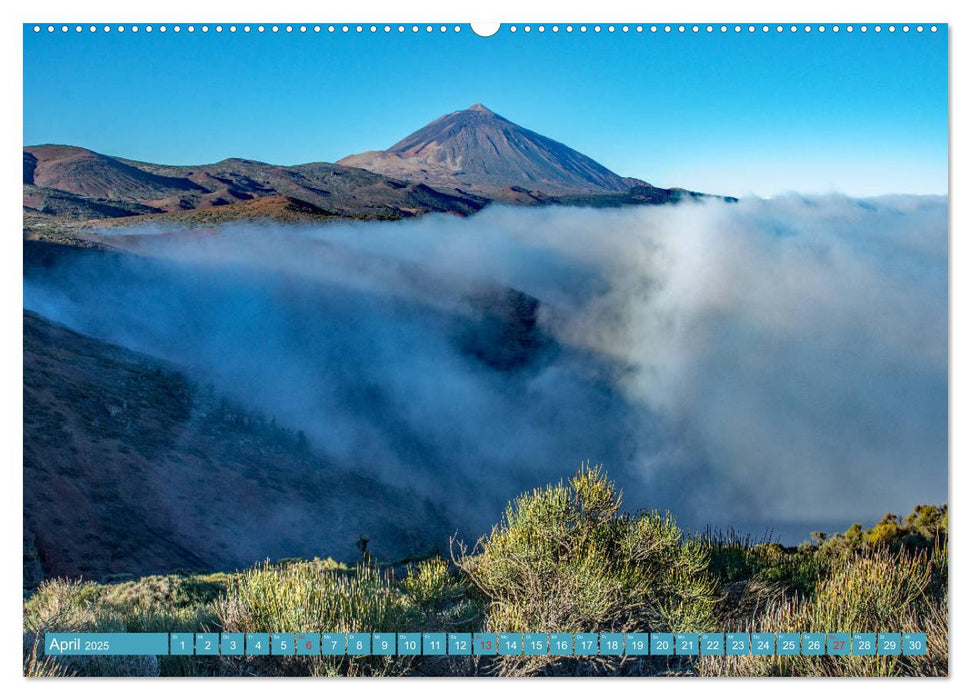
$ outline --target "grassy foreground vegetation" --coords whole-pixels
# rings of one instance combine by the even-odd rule
[[[689,675],[880,676],[947,675],[947,507],[920,506],[906,518],[888,515],[870,530],[856,524],[840,535],[813,534],[813,540],[793,549],[731,536],[691,535],[681,532],[670,513],[622,513],[620,494],[599,468],[581,468],[571,480],[526,494],[511,502],[501,522],[472,547],[454,541],[449,562],[439,557],[403,565],[381,565],[366,558],[353,566],[329,560],[269,562],[232,574],[154,576],[114,584],[49,579],[28,594],[24,603],[24,674],[31,676],[92,675],[356,675]],[[382,632],[461,631],[517,632],[672,631],[900,631],[927,632],[929,653],[920,657],[386,657],[46,657],[39,643],[46,631]]]

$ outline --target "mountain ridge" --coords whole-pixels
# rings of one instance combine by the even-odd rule
[[[469,217],[493,202],[527,206],[559,205],[593,207],[656,205],[715,196],[680,188],[658,188],[637,177],[623,177],[564,144],[520,126],[479,103],[439,117],[386,149],[348,156],[335,163],[319,161],[287,166],[234,157],[203,165],[166,165],[107,155],[79,146],[48,144],[23,146],[23,205],[25,238],[89,245],[87,229],[147,223],[205,226],[234,221],[271,220],[287,222],[336,220],[399,220],[437,212]]]
[[[422,183],[406,182],[364,170],[322,162],[283,166],[232,157],[209,165],[161,165],[105,155],[81,147],[50,144],[24,147],[24,211],[78,219],[127,217],[142,214],[162,214],[223,207],[266,197],[282,197],[302,202],[331,217],[395,219],[411,217],[433,212],[451,213],[463,216],[475,213],[488,202],[484,198],[436,190]]]

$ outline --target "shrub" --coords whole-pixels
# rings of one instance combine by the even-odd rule
[[[930,549],[941,545],[947,538],[948,516],[947,506],[918,505],[905,519],[889,512],[872,528],[864,530],[860,523],[855,523],[842,534],[837,533],[825,539],[817,548],[820,558],[845,556],[862,549],[888,546],[893,549],[906,548],[911,550]]]
[[[47,657],[43,652],[42,647],[46,632],[109,632],[142,631],[139,627],[130,625],[133,620],[142,620],[147,617],[145,611],[117,609],[105,604],[102,599],[103,587],[64,579],[53,579],[42,583],[36,592],[24,603],[24,675],[144,676],[160,675],[159,659],[154,656]],[[165,623],[160,623],[156,629],[166,631]]]
[[[360,563],[352,573],[334,569],[321,562],[288,563],[274,566],[268,562],[239,574],[215,606],[220,627],[227,632],[385,632],[411,629],[419,616],[396,586],[390,573],[382,573],[368,562]],[[406,667],[395,657],[332,658],[290,657],[279,659],[246,658],[232,661],[243,670],[268,675],[385,675],[403,672]]]
[[[223,630],[235,632],[301,632],[316,631],[353,632],[385,631],[395,629],[406,621],[399,594],[391,577],[366,564],[358,565],[352,574],[323,568],[313,562],[276,565],[265,563],[240,574],[217,603],[217,615]]]
[[[724,587],[743,588],[745,583],[778,584],[784,589],[790,592],[808,593],[812,591],[817,581],[827,571],[828,559],[817,555],[818,549],[808,545],[797,548],[786,548],[775,542],[753,543],[737,536],[713,538],[709,535],[702,540],[710,557],[710,572]]]
[[[470,593],[467,581],[463,575],[457,576],[450,570],[447,562],[440,557],[435,557],[411,566],[401,585],[407,604],[417,613],[414,617],[421,620],[418,631],[475,631],[477,623],[481,621],[482,606],[480,601]]]
[[[788,656],[700,657],[699,670],[702,675],[759,676],[770,675],[793,676],[848,676],[947,675],[947,588],[933,586],[939,554],[901,550],[896,553],[885,547],[861,552],[835,561],[829,573],[821,579],[813,595],[779,599],[754,621],[736,618],[734,629],[769,632],[853,632],[910,631],[927,633],[929,653],[925,656]]]
[[[57,658],[44,655],[41,645],[41,638],[33,636],[30,644],[25,644],[23,658],[23,677],[63,677],[76,675],[71,668],[64,664]]]
[[[419,562],[416,566],[410,567],[406,577],[402,583],[402,589],[406,596],[415,604],[419,606],[432,606],[461,596],[465,588],[460,582],[456,581],[450,573],[446,562],[440,556]]]
[[[671,516],[652,512],[633,516],[620,513],[621,496],[599,468],[581,468],[571,480],[521,496],[508,506],[503,521],[468,554],[461,547],[456,561],[487,600],[486,628],[495,632],[545,631],[549,632],[681,630],[704,630],[713,624],[716,584],[708,573],[708,558],[701,543],[685,539]],[[563,659],[501,657],[500,673],[527,673],[549,671],[548,665],[568,663]],[[603,656],[596,663],[616,663]]]

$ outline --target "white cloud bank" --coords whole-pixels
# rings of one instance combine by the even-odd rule
[[[242,401],[305,431],[323,453],[394,482],[419,486],[447,506],[458,527],[477,528],[495,521],[503,503],[518,491],[569,474],[581,460],[602,461],[626,490],[628,507],[669,507],[690,524],[744,522],[759,525],[848,522],[947,498],[947,203],[937,196],[863,199],[788,196],[775,199],[606,210],[492,207],[466,220],[437,215],[410,222],[340,224],[315,227],[234,224],[207,235],[153,235],[137,245],[139,256],[70,263],[25,281],[25,305],[71,327],[178,363]],[[535,350],[523,367],[498,371],[469,355],[469,333],[489,345],[502,336],[471,330],[488,324],[473,299],[498,286],[510,286],[538,299],[539,328],[556,342]]]

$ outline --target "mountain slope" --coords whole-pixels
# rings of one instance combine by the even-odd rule
[[[24,148],[24,184],[60,190],[85,197],[139,201],[148,201],[201,192],[203,188],[184,177],[165,177],[146,172],[116,159],[81,148],[68,146],[47,145]]]
[[[77,147],[45,145],[24,147],[24,206],[32,212],[77,219],[107,218],[212,209],[268,197],[283,198],[304,203],[308,212],[330,217],[399,219],[435,212],[443,212],[466,215],[476,212],[486,203],[486,199],[437,191],[425,184],[405,182],[363,170],[326,163],[312,163],[294,166],[277,166],[244,159],[228,159],[214,164],[197,166],[167,166],[110,157]]]
[[[624,179],[590,158],[558,142],[515,124],[477,103],[467,109],[442,116],[384,151],[372,151],[343,158],[337,163],[412,181],[424,182],[435,187],[451,187],[488,196],[502,195],[507,189],[517,187],[550,195],[614,193],[628,191],[631,187]]]
[[[376,556],[390,560],[432,550],[448,525],[426,499],[329,464],[309,450],[300,434],[276,426],[274,421],[242,409],[186,379],[175,367],[77,333],[26,310],[23,317],[24,377],[24,581],[54,576],[97,578],[123,572],[135,574],[161,573],[180,568],[230,570],[269,557],[332,555],[352,559],[358,555],[357,538],[369,536]]]
[[[84,229],[152,223],[193,226],[240,220],[317,221],[335,219],[405,219],[435,212],[469,216],[494,201],[524,206],[549,205],[600,207],[664,204],[709,196],[681,188],[661,189],[637,178],[622,177],[570,147],[522,127],[480,105],[442,116],[384,151],[373,151],[346,157],[337,164],[317,162],[291,166],[279,166],[235,157],[208,165],[169,166],[107,156],[79,147],[55,145],[29,146],[23,148],[24,238],[75,244],[85,238]]]
[[[125,217],[159,213],[159,209],[140,204],[134,201],[103,198],[87,197],[58,189],[37,186],[30,184],[23,184],[23,205],[25,214],[37,214],[74,219],[95,219]]]

